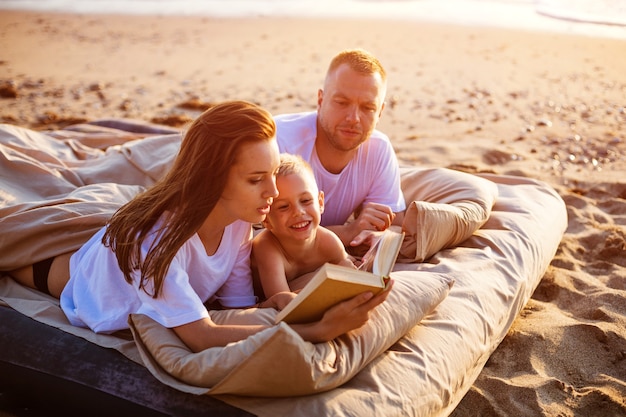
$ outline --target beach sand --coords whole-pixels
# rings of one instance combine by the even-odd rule
[[[567,203],[569,224],[561,245],[543,281],[452,416],[626,416],[626,138],[626,40],[598,39],[565,35],[427,23],[333,19],[244,18],[236,19],[79,15],[1,11],[0,20],[0,122],[45,130],[96,118],[125,117],[182,127],[210,104],[231,98],[254,101],[277,113],[315,109],[316,95],[331,56],[346,47],[364,47],[377,55],[389,71],[388,101],[379,128],[390,136],[402,165],[450,167],[470,172],[490,172],[531,177],[549,182]]]

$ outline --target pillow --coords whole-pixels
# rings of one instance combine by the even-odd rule
[[[469,237],[487,221],[498,194],[497,185],[489,180],[473,175],[444,168],[432,169],[407,169],[402,174],[402,187],[407,207],[402,227],[405,237],[400,253],[400,262],[422,262],[442,249],[458,245]]]
[[[275,397],[303,395],[330,390],[348,381],[370,362],[390,347],[435,308],[447,296],[454,280],[445,274],[414,271],[398,271],[391,274],[395,284],[387,300],[373,311],[370,319],[363,327],[329,342],[314,344],[305,341],[285,323],[273,325],[276,309],[264,309],[211,311],[211,317],[217,324],[266,324],[270,327],[244,340],[218,348],[212,348],[196,353],[191,352],[172,330],[164,327],[145,315],[133,314],[129,316],[129,325],[145,364],[156,377],[166,384],[185,392]]]

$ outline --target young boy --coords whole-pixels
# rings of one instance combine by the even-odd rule
[[[254,279],[259,282],[266,298],[283,291],[296,291],[302,288],[314,272],[326,262],[355,267],[337,235],[320,225],[320,220],[324,207],[324,193],[318,189],[311,167],[299,156],[281,153],[281,162],[276,177],[276,184],[279,195],[273,201],[270,211],[263,223],[265,229],[254,238],[252,245],[252,262]]]

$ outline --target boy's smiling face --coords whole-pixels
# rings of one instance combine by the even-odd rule
[[[305,171],[283,175],[279,175],[276,180],[279,195],[275,198],[265,222],[265,226],[280,240],[287,239],[305,240],[315,235],[315,231],[319,225],[324,203],[323,193],[318,190],[313,174]]]

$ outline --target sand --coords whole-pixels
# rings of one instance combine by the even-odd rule
[[[360,46],[377,54],[389,72],[388,103],[379,127],[390,136],[402,165],[450,167],[470,172],[490,172],[539,178],[551,184],[567,203],[569,225],[561,245],[543,281],[452,416],[626,416],[626,120],[626,40],[600,39],[567,35],[412,22],[323,19],[251,18],[232,19],[81,15],[1,11],[0,20],[0,122],[45,130],[96,118],[127,117],[182,127],[210,104],[228,99],[245,99],[259,103],[275,113],[315,109],[316,95],[329,60],[340,49]]]

